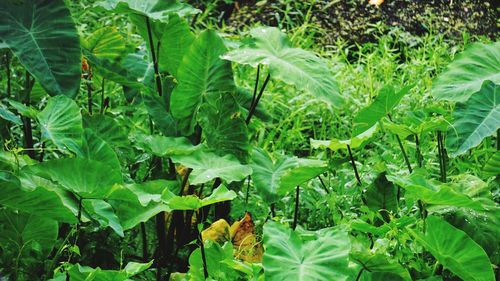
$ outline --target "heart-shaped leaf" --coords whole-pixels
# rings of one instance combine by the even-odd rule
[[[336,151],[340,149],[347,149],[348,145],[353,149],[363,146],[374,134],[377,130],[378,126],[376,123],[375,125],[362,133],[353,137],[350,139],[344,140],[334,139],[325,141],[321,140],[310,139],[311,147],[315,149],[322,148],[327,148],[333,151]]]
[[[163,202],[167,205],[170,210],[196,210],[205,206],[211,205],[217,203],[234,199],[237,196],[235,192],[226,188],[223,184],[214,190],[210,196],[202,199],[194,195],[182,196],[178,196],[174,195],[171,191],[167,190],[163,193],[162,198]]]
[[[188,4],[179,2],[176,0],[104,0],[96,3],[96,7],[101,7],[107,10],[112,10],[117,13],[130,14],[135,14],[164,22],[168,22],[170,14],[177,14],[181,17],[198,13],[199,11]]]

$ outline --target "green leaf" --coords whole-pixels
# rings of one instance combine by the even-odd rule
[[[351,258],[362,266],[366,271],[374,273],[391,273],[396,275],[400,277],[404,280],[412,281],[412,279],[409,273],[402,265],[395,261],[390,260],[388,256],[384,254],[378,253],[374,253],[370,251],[352,251],[350,255]]]
[[[83,137],[83,145],[76,152],[77,156],[86,159],[98,161],[107,165],[110,169],[117,170],[121,169],[120,163],[116,154],[109,144],[100,138],[90,129],[85,129]]]
[[[486,163],[483,168],[483,174],[487,177],[496,176],[500,174],[500,151],[496,151],[489,159]]]
[[[183,137],[168,137],[157,135],[145,135],[141,134],[136,136],[136,145],[140,148],[156,156],[163,157],[168,157],[178,155],[187,155],[197,150],[199,146],[194,146],[187,138]]]
[[[18,102],[14,100],[8,99],[8,103],[15,109],[16,109],[19,114],[26,117],[36,119],[37,115],[40,112],[38,111],[32,107],[24,105],[23,103]]]
[[[484,250],[465,233],[451,225],[439,217],[433,216],[429,216],[426,220],[427,228],[427,232],[424,234],[411,229],[407,229],[415,238],[422,245],[446,268],[464,280],[479,281],[494,281],[495,279],[492,267],[489,259]]]
[[[115,213],[112,206],[107,202],[103,200],[95,199],[90,200],[83,200],[82,204],[85,209],[90,215],[94,219],[98,221],[101,226],[106,227],[108,226],[114,230],[120,237],[124,237],[123,229],[120,223],[119,219]]]
[[[360,134],[353,137],[351,139],[345,140],[334,139],[325,141],[321,140],[317,140],[311,139],[310,142],[313,149],[323,148],[327,148],[333,151],[336,151],[340,149],[347,149],[348,144],[352,149],[363,146],[367,140],[371,139],[374,134],[377,130],[378,126],[376,123],[374,126]]]
[[[177,71],[182,62],[183,57],[195,39],[195,37],[191,31],[189,25],[186,20],[175,15],[171,15],[168,24],[165,24],[162,28],[163,35],[160,41],[159,64],[160,70],[169,72],[175,77],[177,77]]]
[[[177,79],[179,84],[174,90],[171,97],[170,106],[173,115],[178,121],[182,132],[187,135],[193,131],[197,113],[200,105],[209,93],[218,92],[230,92],[234,90],[234,84],[231,65],[228,61],[219,58],[226,50],[224,43],[215,31],[207,30],[199,34],[198,38],[194,41],[184,56],[181,64],[178,69]]]
[[[177,196],[168,190],[162,195],[162,199],[167,206],[168,206],[170,210],[194,210],[217,203],[231,200],[237,197],[236,193],[232,190],[228,190],[226,186],[222,185],[214,190],[210,196],[202,199],[194,195],[182,196]]]
[[[39,216],[49,218],[60,222],[73,223],[77,222],[76,216],[78,211],[78,204],[76,199],[69,192],[59,189],[53,184],[38,179],[38,183],[23,175],[22,179],[23,183],[21,186],[21,181],[11,173],[0,171],[0,181],[2,188],[0,188],[0,204],[14,210],[17,210],[38,215]]]
[[[82,41],[82,46],[87,49],[90,53],[94,54],[96,58],[101,59],[106,59],[112,61],[121,57],[125,53],[126,49],[126,44],[125,40],[117,30],[115,27],[107,26],[94,31],[86,40]]]
[[[81,57],[79,37],[70,13],[62,0],[34,0],[14,1],[8,0],[3,2],[0,12],[0,42],[8,46],[26,68],[46,90],[51,95],[65,95],[74,99],[79,89],[81,72]]]
[[[234,156],[228,155],[222,157],[212,152],[207,151],[203,149],[199,149],[188,155],[178,155],[172,156],[172,160],[176,163],[179,163],[193,170],[190,176],[190,183],[194,185],[208,182],[218,177],[228,183],[241,180],[251,174],[252,170],[249,166],[240,164],[240,163]]]
[[[71,99],[65,96],[56,96],[51,98],[50,98],[46,106],[37,116],[38,122],[40,123],[42,135],[42,140],[49,140],[57,146],[60,150],[64,151],[69,150],[75,152],[82,145],[82,141],[81,137],[83,133],[82,122],[82,117],[78,105]]]
[[[412,86],[407,86],[400,90],[401,91],[396,92],[393,86],[384,86],[380,91],[378,95],[370,105],[362,109],[358,113],[354,118],[353,123],[354,121],[353,127],[352,134],[357,135],[361,134],[366,131],[372,127],[381,119],[389,114],[399,103],[402,98],[408,93]]]
[[[471,148],[475,147],[480,144],[483,139],[493,134],[496,130],[500,128],[500,84],[496,84],[490,81],[485,81],[479,91],[475,93],[464,103],[458,103],[453,114],[455,120],[447,133],[446,145],[451,156],[455,157],[464,153]]]
[[[205,136],[208,147],[214,149],[219,155],[231,154],[237,157],[241,162],[246,162],[248,151],[250,147],[248,137],[248,131],[245,121],[241,115],[239,106],[233,96],[229,93],[222,94],[218,93],[209,96],[206,103],[201,105],[198,116],[200,125]]]
[[[127,264],[125,268],[119,271],[117,270],[105,270],[98,268],[100,267],[94,268],[83,266],[79,264],[72,265],[67,271],[71,281],[126,281],[130,280],[129,278],[134,276],[146,270],[152,265],[153,261],[148,262],[150,263],[139,263],[131,262]]]
[[[30,214],[5,210],[0,210],[0,248],[13,250],[20,256],[30,256],[30,250],[40,248],[44,258],[47,256],[57,240],[58,228],[57,222],[51,219]]]
[[[388,212],[397,212],[398,204],[397,193],[397,189],[392,182],[388,181],[385,173],[381,173],[375,180],[375,181],[366,188],[364,195],[365,201],[367,206],[374,211],[380,211],[386,221],[390,220],[389,219]]]
[[[175,137],[180,135],[177,121],[173,117],[169,107],[170,107],[169,100],[166,95],[160,97],[156,94],[152,93],[145,93],[142,95],[144,104],[154,124],[163,135],[170,137]]]
[[[182,3],[175,0],[104,0],[96,3],[96,6],[101,7],[107,10],[112,10],[117,13],[142,15],[143,16],[148,17],[154,20],[158,20],[162,22],[168,22],[170,14],[174,13],[181,17],[198,13],[199,11],[188,4]]]
[[[0,118],[2,118],[15,124],[21,126],[23,123],[20,118],[8,109],[7,107],[0,103]]]
[[[300,281],[309,281],[311,280],[323,281],[339,280],[337,281],[347,280],[348,276],[348,268],[350,245],[347,231],[340,228],[327,228],[314,232],[314,239],[301,237],[298,232],[294,231],[287,227],[275,222],[269,222],[264,225],[264,241],[265,253],[263,259],[263,263],[266,280],[271,281],[293,280]]]
[[[189,258],[189,275],[192,281],[219,280],[239,280],[237,271],[228,266],[227,262],[234,260],[233,255],[233,245],[230,243],[226,243],[222,246],[215,242],[208,240],[204,243],[205,257],[206,255],[206,262],[209,278],[205,279],[204,275],[203,262],[200,248],[195,249],[191,254]]]
[[[343,102],[338,85],[334,78],[332,72],[324,61],[313,53],[297,48],[293,48],[288,38],[278,28],[272,27],[258,27],[250,30],[250,34],[253,39],[250,44],[245,45],[224,55],[222,58],[242,64],[247,64],[255,67],[260,64],[268,65],[271,77],[277,79],[294,86],[309,93],[333,106],[340,108]]]
[[[80,158],[68,158],[66,159],[60,159],[43,162],[38,164],[26,167],[27,171],[39,176],[49,179],[57,183],[67,190],[77,194],[84,198],[105,198],[110,192],[115,184],[120,184],[123,182],[121,172],[122,171],[110,169],[107,165],[97,161]]]
[[[440,100],[447,100],[460,102],[464,102],[474,93],[480,90],[484,81],[490,80],[497,84],[500,83],[500,41],[490,44],[475,43],[470,46],[451,63],[448,65],[447,69],[434,80],[431,91],[434,97]]]
[[[327,163],[319,160],[305,159],[294,157],[289,157],[285,156],[279,157],[274,161],[267,152],[260,149],[254,148],[253,151],[251,166],[253,170],[252,177],[255,187],[267,203],[273,203],[281,199],[283,195],[292,190],[297,186],[317,176],[327,170]]]

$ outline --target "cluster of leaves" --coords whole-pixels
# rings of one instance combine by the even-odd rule
[[[289,92],[306,94],[333,112],[345,110],[344,97],[328,63],[312,52],[295,47],[281,30],[271,27],[254,27],[243,40],[233,41],[211,29],[193,31],[188,22],[200,11],[181,1],[102,0],[92,7],[106,15],[118,14],[131,24],[138,40],[125,40],[118,27],[107,26],[80,36],[71,13],[62,0],[7,1],[0,11],[0,45],[7,65],[6,94],[0,106],[3,149],[0,153],[0,273],[11,279],[98,280],[165,279],[164,268],[172,280],[441,280],[456,276],[464,280],[494,280],[493,264],[500,264],[499,228],[500,210],[491,193],[500,170],[500,155],[491,146],[490,138],[500,127],[500,43],[470,45],[433,83],[432,96],[456,104],[452,114],[443,107],[414,113],[398,122],[390,116],[415,85],[385,85],[371,102],[354,116],[350,139],[310,140],[311,149],[331,151],[307,159],[264,150],[256,145],[256,122],[264,122],[268,114],[260,101],[271,83],[283,84]],[[312,231],[302,228],[298,220],[301,193],[316,192],[309,186],[319,180],[328,196],[336,192],[321,176],[334,174],[339,164],[329,157],[334,153],[347,155],[355,177],[355,186],[343,182],[360,200],[342,211],[339,202],[329,202],[342,216],[334,216],[334,226]],[[104,269],[82,265],[85,243],[79,236],[84,232],[102,232],[110,228],[118,237],[142,240],[142,256],[127,256],[128,265]],[[384,168],[367,186],[353,155],[376,144],[376,136],[385,133],[394,135],[408,171],[394,171]],[[448,175],[447,170],[454,162],[447,155],[457,159],[483,143],[489,156],[479,177],[466,172]],[[237,208],[235,218],[246,217],[229,227],[230,201],[244,201],[247,209],[250,196],[271,211],[259,239],[250,215]],[[439,167],[439,181],[424,167],[421,139],[436,134]],[[295,201],[293,222],[275,213],[277,205],[293,197]],[[234,82],[246,78],[239,70],[257,68],[253,90]],[[407,153],[408,146],[416,147],[416,167]],[[17,66],[25,77],[10,74]],[[220,219],[206,229],[207,221]],[[262,83],[261,72],[268,72]],[[146,231],[150,225],[157,231]],[[147,254],[154,247],[154,255]]]

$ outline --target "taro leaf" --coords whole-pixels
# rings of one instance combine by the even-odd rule
[[[23,124],[21,120],[17,115],[10,111],[7,107],[0,103],[0,118],[4,119],[13,123],[20,126]]]
[[[446,268],[464,280],[479,281],[494,281],[495,279],[492,267],[489,259],[484,250],[465,233],[461,230],[454,227],[439,217],[433,216],[429,216],[426,220],[427,228],[427,232],[424,234],[411,229],[407,229],[415,238],[427,250]]]
[[[143,149],[152,154],[156,156],[162,157],[166,156],[168,157],[176,155],[187,155],[193,152],[199,148],[193,145],[187,138],[183,137],[168,137],[157,135],[136,135],[136,143],[139,148]]]
[[[288,192],[292,190],[297,186],[319,175],[327,170],[327,164],[321,160],[304,159],[293,157],[280,157],[274,162],[268,153],[260,149],[254,148],[252,158],[251,166],[253,170],[252,177],[255,187],[267,203],[273,203],[277,201]]]
[[[368,140],[372,137],[377,130],[378,126],[376,123],[374,126],[360,134],[353,137],[351,139],[345,140],[334,139],[326,141],[320,140],[316,140],[312,139],[310,140],[312,148],[316,149],[321,148],[327,148],[333,151],[336,151],[340,149],[347,149],[348,144],[352,149],[363,146],[366,142]]]
[[[432,93],[434,97],[440,100],[447,100],[460,102],[464,102],[474,93],[480,90],[485,80],[490,80],[497,84],[500,83],[500,42],[496,42],[491,44],[487,44],[477,43],[473,44],[457,57],[453,62],[448,65],[447,69],[436,78],[432,86]]]
[[[462,207],[477,210],[485,210],[485,206],[478,201],[461,192],[454,184],[450,183],[444,184],[435,180],[427,179],[424,173],[420,170],[416,170],[414,173],[408,176],[401,177],[397,176],[387,176],[388,179],[406,190],[405,196],[411,198],[417,198],[428,204],[445,206]]]
[[[485,81],[479,91],[475,93],[464,103],[458,103],[453,114],[455,120],[447,132],[446,145],[451,156],[455,157],[464,153],[471,148],[475,147],[480,144],[483,139],[493,134],[496,130],[500,128],[500,84],[496,84],[490,81]]]
[[[58,230],[58,226],[57,222],[51,219],[22,212],[16,212],[8,210],[0,210],[0,248],[14,250],[20,256],[30,256],[30,250],[38,249],[40,253],[45,257],[49,254],[57,239]]]
[[[171,137],[175,137],[180,135],[177,121],[173,118],[172,114],[169,109],[170,104],[168,99],[166,99],[167,95],[159,96],[156,94],[148,93],[143,94],[143,101],[147,111],[149,115],[153,121],[156,127],[166,136]]]
[[[72,265],[67,271],[68,275],[69,273],[70,280],[75,281],[126,281],[131,279],[129,278],[140,273],[146,270],[152,265],[153,261],[148,262],[150,263],[143,263],[129,262],[124,269],[120,270],[105,270],[98,268],[93,268],[85,266],[82,266],[79,264]],[[59,274],[63,275],[62,273]]]
[[[96,3],[96,7],[101,7],[107,10],[112,10],[117,13],[128,14],[134,14],[139,15],[163,22],[168,22],[170,14],[176,14],[181,17],[198,13],[199,11],[188,4],[179,2],[176,0],[104,0]]]
[[[50,98],[46,106],[37,116],[37,118],[40,124],[42,133],[42,140],[49,140],[56,145],[59,149],[64,150],[77,151],[82,144],[82,140],[81,137],[83,133],[82,122],[82,117],[78,105],[71,99],[65,96],[57,96]]]
[[[381,119],[389,114],[399,103],[402,98],[408,93],[412,86],[407,86],[397,92],[395,91],[394,87],[390,86],[384,86],[380,91],[378,95],[372,103],[358,112],[353,121],[354,123],[352,133],[354,135],[358,135],[368,130],[374,125]]]
[[[199,149],[188,155],[178,155],[172,156],[172,159],[175,163],[179,163],[193,170],[190,176],[190,183],[194,185],[208,182],[218,177],[227,182],[228,183],[241,180],[251,174],[252,170],[249,166],[240,164],[240,163],[233,155],[227,155],[222,157],[212,152],[207,151],[203,149]]]
[[[199,34],[198,38],[194,41],[184,56],[181,64],[178,69],[177,79],[179,84],[173,91],[170,102],[170,108],[174,117],[179,121],[179,126],[182,132],[187,135],[193,132],[194,125],[196,120],[195,116],[200,106],[207,95],[214,92],[230,92],[234,90],[234,84],[231,65],[230,62],[220,59],[220,57],[226,50],[222,40],[213,30],[207,30]]]
[[[30,178],[23,179],[23,184],[11,173],[0,171],[0,204],[11,209],[17,210],[38,215],[38,216],[52,219],[60,222],[73,223],[77,222],[76,216],[78,211],[78,204],[76,199],[66,191],[59,190],[49,183],[37,183],[32,185],[26,181]]]
[[[349,274],[347,269],[349,261],[350,243],[347,231],[340,228],[328,228],[320,230],[314,233],[314,239],[305,239],[297,232],[276,222],[269,222],[264,225],[264,241],[265,253],[263,259],[263,263],[266,280],[273,281],[290,280],[303,281],[318,280],[316,281],[347,280]]]
[[[83,158],[98,161],[107,165],[110,169],[117,170],[121,169],[120,163],[116,154],[110,145],[100,138],[90,129],[85,129],[83,137],[83,145],[76,152],[77,156]]]
[[[246,162],[249,148],[248,131],[245,121],[241,115],[239,106],[233,96],[229,93],[215,93],[208,96],[207,102],[201,105],[198,116],[199,122],[205,137],[208,147],[214,149],[219,155],[231,154],[235,156],[242,162]]]
[[[103,200],[97,199],[97,200],[94,199],[90,200],[83,200],[82,204],[85,209],[90,215],[94,219],[99,222],[100,226],[106,227],[108,226],[114,230],[120,237],[124,237],[123,229],[120,223],[119,219],[115,213],[112,206],[107,202]]]
[[[19,1],[7,0],[2,2],[2,9],[0,9],[0,42],[7,45],[31,74],[35,77],[50,95],[65,95],[71,98],[75,97],[79,89],[81,73],[81,55],[79,37],[70,13],[62,0],[29,0]]]
[[[22,103],[18,102],[14,100],[8,99],[8,103],[15,109],[16,109],[19,114],[26,117],[36,119],[37,115],[40,112],[32,107],[28,106],[27,106]]]
[[[333,74],[324,61],[313,53],[297,48],[293,48],[288,38],[278,28],[272,27],[258,27],[250,30],[250,34],[253,39],[250,44],[246,44],[241,48],[228,52],[222,58],[242,64],[247,64],[255,67],[260,64],[268,65],[270,76],[284,82],[295,86],[299,89],[309,93],[333,106],[340,108],[343,100],[339,92],[338,84],[333,77]]]
[[[217,203],[234,199],[237,196],[235,192],[231,190],[228,190],[226,186],[221,185],[215,189],[210,196],[202,199],[194,195],[182,196],[177,196],[173,194],[170,190],[165,190],[162,196],[163,202],[167,205],[170,210],[194,210]]]
[[[84,117],[83,122],[85,129],[91,129],[95,134],[95,135],[103,140],[112,147],[117,154],[119,158],[124,158],[126,159],[133,156],[132,148],[128,139],[128,133],[124,126],[120,126],[118,122],[109,116],[98,114],[100,115],[86,116]]]
[[[496,151],[488,160],[483,168],[483,174],[487,177],[496,176],[500,174],[500,151]]]
[[[375,180],[374,182],[367,187],[364,196],[367,206],[374,211],[380,211],[385,220],[389,222],[389,217],[388,212],[396,212],[398,207],[397,194],[397,189],[392,182],[388,181],[385,173],[381,173]]]
[[[206,241],[204,244],[204,248],[206,257],[207,267],[209,278],[205,279],[204,275],[203,262],[200,247],[193,251],[189,258],[189,263],[190,267],[189,272],[190,280],[194,281],[217,280],[239,280],[237,271],[233,270],[229,265],[229,262],[234,260],[233,255],[233,246],[231,243],[227,243],[222,246],[215,242],[211,241]]]
[[[120,170],[110,169],[106,164],[92,160],[80,158],[67,158],[48,161],[34,165],[26,167],[27,172],[49,179],[57,183],[67,190],[77,194],[84,198],[103,198],[112,191],[112,187],[116,184],[120,184],[123,182]]]
[[[368,252],[352,251],[350,255],[351,258],[362,266],[366,271],[374,273],[391,273],[400,277],[404,280],[412,281],[412,279],[409,273],[402,265],[395,261],[391,261],[388,256],[383,254],[377,253]]]
[[[93,32],[87,39],[82,41],[82,46],[87,49],[90,53],[94,54],[96,58],[101,59],[106,59],[112,61],[121,57],[125,53],[126,49],[126,44],[125,40],[117,30],[115,27],[107,26]]]
[[[108,201],[112,206],[124,230],[130,229],[142,222],[145,222],[160,212],[169,210],[167,206],[161,202],[161,196],[165,189],[171,190],[172,192],[176,192],[180,185],[177,181],[154,180],[156,181],[150,181],[140,184],[132,184],[117,186],[114,187],[112,193],[109,194]]]
[[[147,50],[142,50],[142,49],[133,53],[127,54],[123,59],[120,66],[127,70],[127,75],[133,79],[133,80],[143,84],[143,86],[153,92],[155,86],[153,85],[154,81],[154,66],[149,57],[146,53]],[[128,86],[126,85],[122,83],[122,85]]]
[[[161,48],[159,54],[159,66],[161,71],[167,71],[177,78],[177,71],[182,61],[184,55],[189,48],[189,47],[196,38],[190,30],[189,25],[186,20],[175,15],[171,15],[168,23],[162,28],[163,34],[160,44]]]

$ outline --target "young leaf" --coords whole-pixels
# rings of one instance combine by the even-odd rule
[[[366,270],[369,272],[386,273],[391,273],[396,275],[400,277],[404,280],[411,281],[412,279],[409,273],[402,265],[395,261],[391,261],[388,256],[380,253],[375,253],[368,251],[360,252],[362,251],[352,251],[350,255],[351,258],[362,266]]]
[[[79,37],[70,13],[62,0],[35,0],[15,1],[7,0],[2,2],[2,9],[0,9],[0,43],[6,44],[10,48],[20,61],[50,95],[65,95],[71,98],[75,97],[79,89],[81,74],[81,54]]]
[[[222,39],[217,35],[215,31],[207,30],[200,34],[190,47],[183,57],[182,64],[179,66],[177,78],[179,84],[174,90],[171,97],[170,108],[173,115],[179,122],[180,129],[185,134],[190,134],[193,130],[196,119],[195,117],[201,104],[209,93],[218,92],[232,92],[234,89],[234,84],[231,64],[227,61],[220,59],[220,57],[226,50]]]
[[[399,103],[402,98],[408,93],[412,86],[407,86],[396,92],[393,86],[384,86],[380,91],[378,95],[370,105],[364,108],[358,112],[353,121],[354,123],[352,131],[352,135],[358,135],[368,130],[374,125],[381,119],[389,114]]]
[[[105,270],[98,268],[93,268],[86,266],[82,266],[78,264],[73,265],[66,270],[69,275],[70,280],[102,280],[125,281],[130,280],[130,276],[131,277],[138,274],[147,269],[152,265],[153,261],[148,262],[150,263],[139,263],[131,262],[127,264],[125,268],[119,271],[117,270]]]
[[[455,120],[453,124],[449,129],[447,133],[446,145],[451,156],[457,156],[462,154],[471,148],[475,147],[480,144],[483,139],[493,134],[496,130],[500,128],[500,84],[496,84],[490,81],[485,81],[479,91],[475,93],[464,103],[458,103],[453,114]]]
[[[201,199],[195,195],[179,196],[174,195],[171,191],[167,190],[163,193],[162,198],[163,202],[167,205],[170,210],[196,210],[205,206],[211,205],[217,203],[234,199],[237,196],[235,192],[227,189],[224,185],[221,185],[215,189],[210,196],[205,198]]]
[[[367,187],[364,196],[367,206],[374,211],[380,211],[386,221],[390,220],[389,219],[388,212],[396,212],[398,207],[397,194],[397,190],[393,183],[387,180],[385,173],[381,173],[375,180],[374,182]]]
[[[329,228],[323,229],[314,233],[314,239],[307,238],[307,240],[300,236],[298,232],[275,222],[269,222],[264,225],[264,243],[265,251],[263,259],[263,263],[266,280],[273,281],[289,280],[304,281],[314,280],[321,281],[327,281],[336,280],[340,281],[347,280],[348,276],[348,270],[350,243],[347,231],[340,228]]]
[[[479,281],[494,281],[495,279],[492,267],[487,255],[481,247],[462,231],[454,227],[439,217],[434,216],[430,216],[426,219],[427,231],[425,234],[411,229],[407,229],[415,238],[422,245],[446,268],[464,280]]]
[[[136,142],[137,146],[156,156],[163,157],[167,156],[168,157],[178,155],[187,155],[196,151],[199,147],[193,145],[187,138],[183,137],[168,137],[157,135],[136,135]]]
[[[224,59],[243,64],[247,64],[255,67],[260,64],[268,65],[271,77],[295,86],[299,89],[309,93],[333,106],[340,108],[343,100],[340,94],[338,85],[326,63],[321,58],[310,52],[297,48],[293,48],[288,38],[278,28],[272,27],[258,27],[250,30],[250,34],[253,39],[250,44],[244,45],[240,48],[229,52],[223,56]]]
[[[432,93],[434,97],[440,100],[447,100],[460,102],[464,102],[474,93],[480,90],[484,81],[489,80],[498,84],[500,83],[500,42],[496,42],[491,44],[474,43],[455,59],[452,63],[448,65],[447,69],[436,78],[432,86]]]
[[[123,229],[120,223],[119,219],[115,213],[112,206],[107,202],[103,200],[97,199],[90,200],[85,200],[82,202],[83,206],[93,219],[97,220],[101,226],[106,227],[108,226],[114,230],[120,237],[124,237]]]
[[[126,44],[125,40],[115,27],[107,26],[93,32],[86,40],[82,40],[82,46],[86,49],[91,53],[94,54],[97,59],[104,59],[108,60],[113,61],[120,58],[125,53],[126,49]]]
[[[347,149],[348,144],[352,149],[360,147],[364,145],[366,141],[370,139],[377,130],[378,126],[376,123],[374,126],[360,134],[355,136],[350,139],[346,140],[333,139],[328,141],[318,140],[311,139],[310,142],[313,149],[323,148],[327,148],[333,151],[336,151],[340,149]]]

